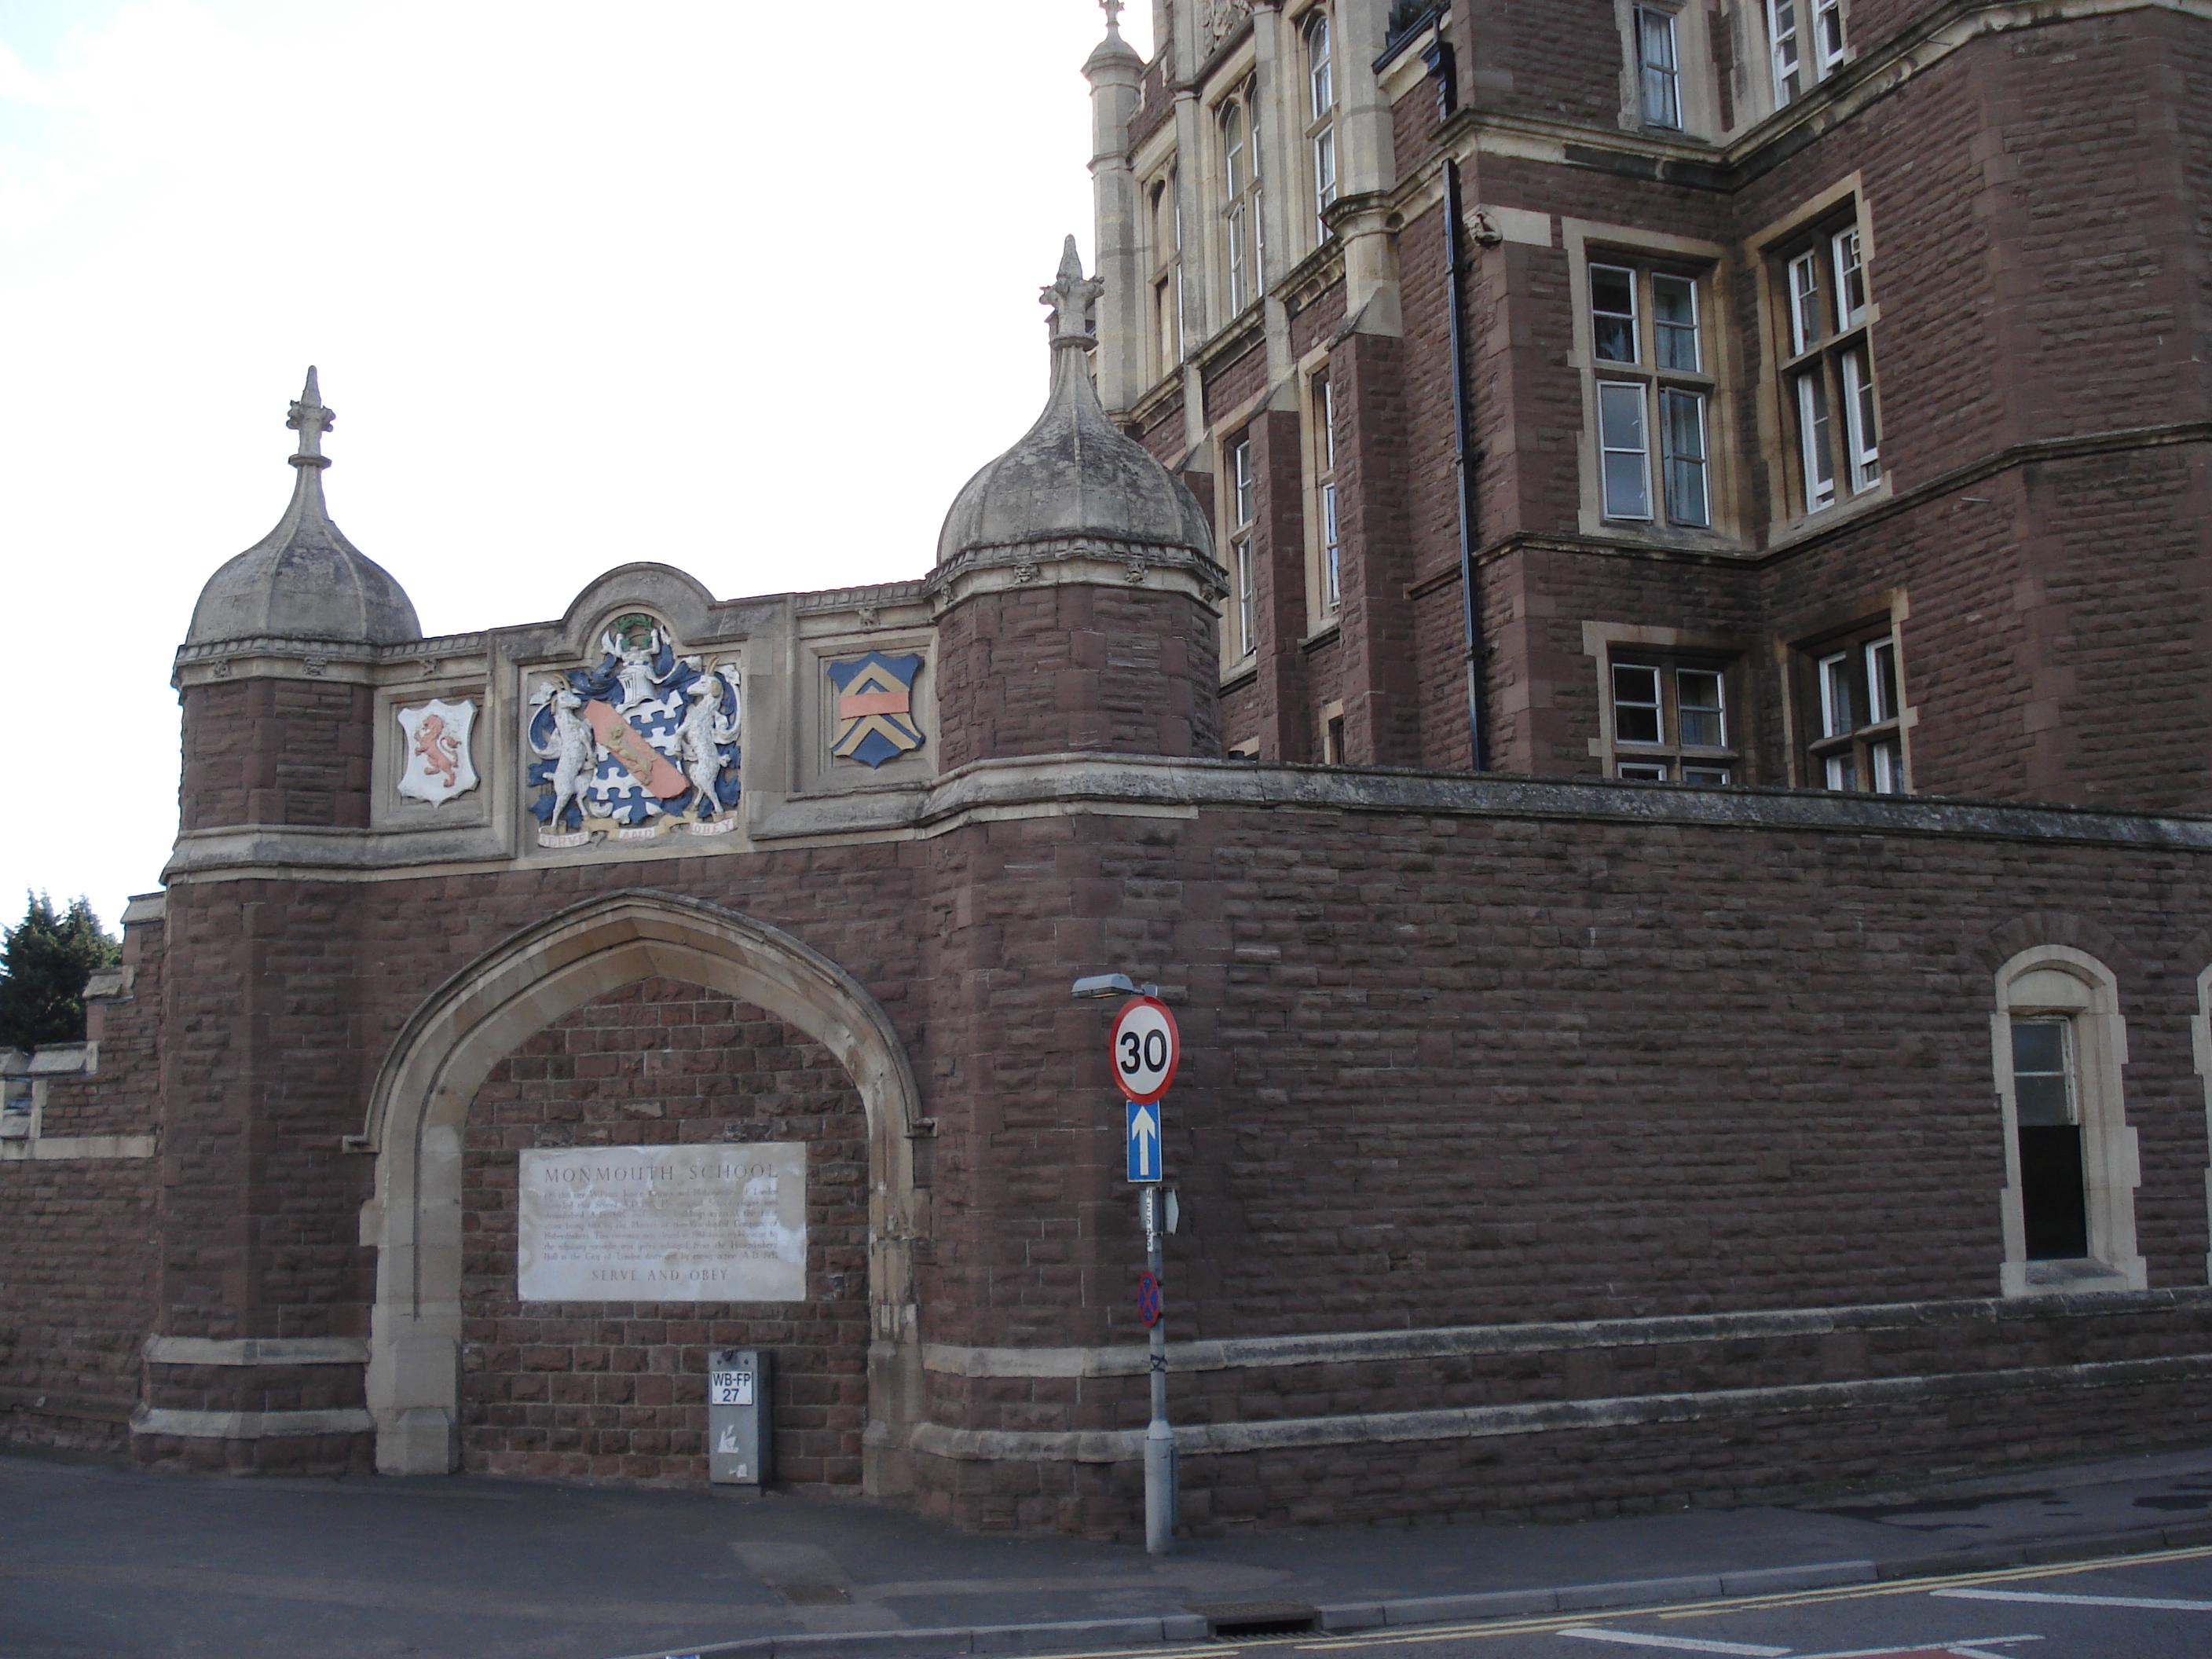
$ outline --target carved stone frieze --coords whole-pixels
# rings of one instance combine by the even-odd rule
[[[1208,47],[1218,43],[1250,15],[1251,0],[1202,0],[1201,25]]]

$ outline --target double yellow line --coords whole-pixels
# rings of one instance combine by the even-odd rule
[[[1406,1627],[1369,1631],[1316,1641],[1285,1638],[1297,1651],[1318,1651],[1390,1644],[1407,1644],[1512,1633],[1537,1632],[1627,1617],[1682,1620],[1721,1616],[1734,1613],[1927,1592],[1952,1586],[2030,1580],[2132,1565],[2212,1557],[2212,1547],[2192,1547],[2064,1563],[1830,1587],[1810,1590],[1723,1599],[1686,1606],[1680,1604],[1584,1608],[1571,1612],[1443,1626]]]
[[[2202,1559],[2212,1555],[2212,1547],[2197,1547],[2063,1563],[1836,1586],[1803,1591],[1722,1599],[1686,1606],[1679,1603],[1583,1608],[1572,1612],[1443,1626],[1383,1628],[1315,1640],[1285,1637],[1260,1642],[1224,1643],[1201,1650],[1211,1659],[1224,1659],[1254,1647],[1315,1652],[1384,1645],[1413,1644],[1507,1634],[1543,1632],[1589,1624],[1595,1619],[1645,1618],[1682,1620],[1719,1616],[1732,1613],[1913,1594],[1954,1586],[2032,1580],[2134,1565]],[[1161,1659],[1165,1649],[1153,1646],[1054,1655],[1051,1659]]]

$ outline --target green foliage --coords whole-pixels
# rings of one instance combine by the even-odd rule
[[[29,895],[23,921],[4,933],[4,948],[0,950],[0,1045],[30,1050],[43,1045],[81,1042],[85,1035],[84,989],[91,974],[119,960],[119,944],[103,931],[84,897],[79,896],[59,918],[46,894]]]

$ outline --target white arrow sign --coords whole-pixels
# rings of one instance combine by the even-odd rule
[[[1158,1182],[1162,1179],[1161,1159],[1161,1109],[1155,1103],[1127,1102],[1127,1180],[1138,1182]]]

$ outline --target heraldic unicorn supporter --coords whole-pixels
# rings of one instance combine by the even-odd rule
[[[649,839],[675,823],[696,835],[720,835],[736,829],[740,783],[741,676],[733,662],[708,670],[701,657],[678,658],[665,631],[650,616],[633,614],[620,617],[603,637],[607,653],[597,668],[574,670],[543,683],[532,700],[526,780],[542,790],[529,809],[539,823],[538,843],[548,848],[581,846],[609,834],[619,839]]]

